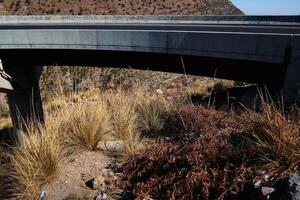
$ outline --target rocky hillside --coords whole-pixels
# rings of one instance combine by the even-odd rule
[[[0,0],[0,4],[2,1],[7,14],[14,15],[31,15],[54,14],[67,15],[65,14],[82,15],[242,15],[243,13],[228,0],[180,0],[182,1],[174,0],[102,0]]]

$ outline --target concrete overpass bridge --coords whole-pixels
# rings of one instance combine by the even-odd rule
[[[1,16],[0,21],[0,55],[5,73],[0,69],[0,90],[8,93],[8,99],[14,125],[18,130],[22,129],[22,119],[29,120],[33,118],[43,122],[42,106],[38,81],[43,65],[94,66],[127,67],[181,73],[230,79],[265,85],[273,89],[282,90],[286,101],[292,101],[296,96],[296,90],[300,81],[300,16],[181,16]]]

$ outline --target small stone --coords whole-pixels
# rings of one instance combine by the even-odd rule
[[[270,180],[270,176],[268,175],[264,175],[263,177],[265,182],[268,182]]]
[[[300,200],[300,173],[295,173],[291,175],[290,176],[288,182],[288,194],[291,200]]]
[[[106,186],[105,182],[105,178],[101,175],[99,175],[85,182],[85,185],[89,188],[93,190],[104,189],[105,185]]]
[[[106,200],[108,197],[106,193],[104,193],[100,195],[95,199],[98,200]]]
[[[39,200],[44,200],[46,197],[46,192],[44,191],[42,191],[39,196]]]
[[[158,89],[156,90],[157,94],[158,94],[162,95],[163,93],[164,92],[160,89]]]
[[[266,171],[262,170],[257,170],[257,175],[262,176],[266,174]]]
[[[123,176],[123,174],[121,173],[115,173],[115,176]]]
[[[261,189],[263,196],[267,196],[275,191],[275,189],[271,187],[262,187]]]
[[[255,189],[259,189],[262,185],[262,181],[260,180],[259,180],[254,183],[254,187]]]
[[[121,141],[100,141],[97,146],[98,149],[110,151],[115,152],[121,152],[124,148],[124,142],[120,140]]]

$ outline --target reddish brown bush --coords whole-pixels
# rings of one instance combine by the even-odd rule
[[[155,144],[151,149],[128,161],[124,166],[124,174],[127,175],[125,179],[127,189],[134,191],[136,197],[143,198],[149,196],[156,199],[222,199],[229,196],[233,197],[241,191],[249,179],[252,175],[252,168],[248,166],[245,160],[245,151],[241,151],[240,147],[232,144],[231,137],[241,130],[242,125],[238,123],[238,118],[230,113],[208,110],[204,108],[184,107],[179,111],[185,128],[190,132],[198,133],[196,137],[183,138],[181,141],[162,141]]]
[[[139,155],[131,159],[123,165],[125,188],[132,192],[134,196],[140,198],[150,197],[158,199],[243,199],[245,194],[244,187],[252,184],[258,170],[264,170],[274,178],[270,185],[274,185],[277,179],[289,172],[299,170],[299,155],[300,150],[299,139],[299,127],[272,104],[267,104],[263,101],[260,112],[248,111],[240,115],[236,113],[219,111],[202,107],[186,106],[181,107],[178,112],[181,124],[181,129],[185,134],[176,140],[166,139],[159,141]]]

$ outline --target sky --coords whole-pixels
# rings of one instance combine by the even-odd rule
[[[300,15],[300,0],[231,0],[235,5],[245,13],[248,15]]]

